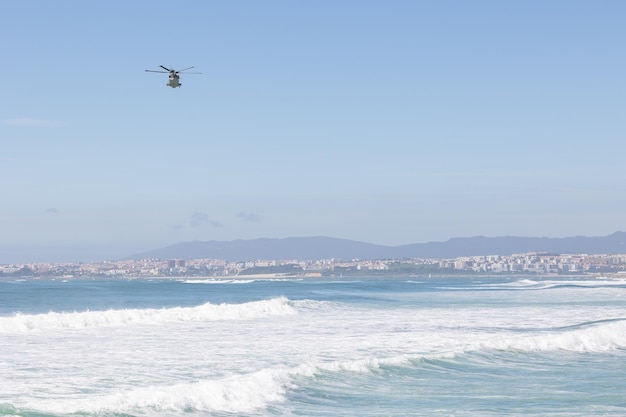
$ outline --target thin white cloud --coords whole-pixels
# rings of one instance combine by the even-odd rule
[[[191,215],[190,222],[190,226],[194,228],[200,226],[200,225],[208,222],[209,220],[208,214],[205,213],[195,212]]]
[[[235,216],[238,218],[248,222],[259,222],[262,220],[262,216],[259,215],[254,213],[246,212],[240,212]]]
[[[51,214],[58,214],[59,212],[59,210],[55,208],[51,207],[46,210],[46,213]]]
[[[194,212],[191,216],[189,224],[192,228],[196,228],[201,226],[205,224],[209,224],[211,226],[215,228],[220,228],[224,226],[221,222],[209,218],[208,214],[199,212]]]
[[[11,119],[6,119],[2,120],[2,124],[10,126],[33,127],[58,127],[63,125],[63,123],[56,120],[36,118],[13,118]]]
[[[217,228],[223,228],[224,226],[224,224],[219,221],[215,220],[211,220],[209,223],[212,227]]]

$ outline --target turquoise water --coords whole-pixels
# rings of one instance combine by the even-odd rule
[[[626,416],[626,280],[575,278],[395,278],[231,280],[0,280],[0,416],[484,416]]]

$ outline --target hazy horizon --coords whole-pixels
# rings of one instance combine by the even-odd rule
[[[611,236],[622,231],[616,231],[609,234],[600,236],[590,236],[576,235],[559,237],[543,236],[486,236],[482,235],[470,236],[458,236],[440,241],[417,242],[417,241],[399,245],[386,245],[373,242],[362,241],[330,236],[294,236],[277,238],[263,237],[252,239],[212,240],[198,240],[174,242],[168,245],[137,250],[124,251],[120,248],[76,247],[20,247],[14,248],[0,246],[0,264],[57,263],[112,261],[123,259],[138,254],[157,250],[186,243],[215,241],[220,242],[231,242],[242,240],[247,242],[267,239],[274,240],[280,240],[294,238],[328,238],[342,240],[348,240],[356,242],[388,247],[396,247],[417,244],[444,243],[456,239],[489,238],[540,238],[557,239],[581,237],[587,237],[591,238]]]

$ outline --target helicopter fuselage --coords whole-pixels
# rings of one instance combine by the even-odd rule
[[[167,86],[174,88],[182,86],[181,85],[179,81],[179,75],[175,73],[170,73],[169,78],[169,80]]]

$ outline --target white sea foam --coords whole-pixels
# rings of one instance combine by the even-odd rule
[[[552,280],[545,279],[541,280],[537,280],[528,278],[518,280],[508,283],[487,284],[479,285],[479,287],[488,288],[497,288],[513,290],[514,289],[530,289],[543,290],[555,288],[571,286],[592,288],[599,287],[622,286],[626,285],[626,280],[622,279],[589,279],[567,280],[566,279]]]
[[[287,395],[302,379],[329,373],[340,375],[342,379],[349,379],[352,373],[367,374],[386,366],[414,367],[420,359],[449,359],[455,356],[494,351],[555,352],[561,350],[576,352],[602,352],[626,347],[626,319],[583,326],[569,330],[556,331],[534,336],[522,335],[518,337],[502,336],[482,338],[478,341],[457,340],[458,344],[450,349],[424,352],[408,352],[388,356],[371,353],[363,356],[357,355],[351,359],[344,355],[342,359],[332,360],[322,360],[318,357],[302,364],[290,367],[269,367],[250,373],[194,382],[160,386],[147,386],[122,390],[108,394],[29,402],[29,406],[39,411],[65,414],[76,413],[132,413],[139,412],[149,416],[153,412],[157,414],[201,412],[250,413],[286,401]]]
[[[547,331],[531,335],[500,335],[495,338],[470,344],[462,349],[465,352],[491,350],[512,350],[530,352],[544,352],[567,351],[579,353],[601,353],[615,351],[621,349],[626,349],[626,320],[618,319],[610,322],[557,331]]]
[[[151,325],[167,323],[198,321],[243,320],[273,316],[297,314],[296,310],[285,296],[272,299],[238,304],[215,304],[207,303],[194,307],[181,307],[157,309],[132,309],[97,311],[73,312],[51,312],[44,314],[31,315],[19,314],[9,317],[0,317],[0,333],[40,331],[66,329],[78,329],[108,326]]]
[[[302,278],[231,278],[207,278],[205,279],[190,279],[182,280],[181,282],[189,284],[248,284],[258,282],[283,282],[302,281]]]
[[[131,413],[140,410],[145,414],[147,409],[157,412],[172,412],[176,413],[207,412],[247,413],[266,408],[268,405],[284,402],[288,391],[297,387],[294,377],[312,377],[321,373],[368,373],[385,365],[409,365],[414,358],[409,354],[388,358],[372,358],[355,360],[308,363],[291,368],[269,368],[248,374],[232,376],[220,379],[199,381],[194,383],[183,383],[167,386],[152,386],[117,392],[109,395],[92,396],[88,398],[47,401],[41,401],[30,405],[39,411],[64,414],[83,413]]]
[[[458,345],[447,350],[434,351],[419,353],[407,353],[386,357],[371,357],[346,361],[334,361],[326,363],[308,364],[299,366],[294,374],[309,376],[322,372],[340,372],[344,371],[361,373],[370,372],[384,366],[413,366],[414,361],[424,359],[448,359],[458,355],[465,355],[479,352],[483,353],[496,350],[500,351],[547,352],[568,351],[576,353],[604,353],[618,350],[626,349],[626,320],[619,319],[610,322],[585,326],[572,330],[548,333],[535,336],[506,337],[502,335],[477,342],[459,341]]]
[[[266,407],[268,403],[283,401],[286,390],[291,384],[288,371],[267,369],[244,375],[233,376],[218,380],[208,380],[191,383],[184,383],[161,387],[157,386],[140,388],[103,396],[91,397],[83,399],[70,399],[63,401],[43,401],[36,404],[36,408],[43,411],[57,413],[67,413],[132,412],[138,410],[151,409],[155,411],[186,412],[198,411],[209,412],[215,411],[232,413],[241,412],[248,412]]]
[[[244,304],[206,304],[195,307],[26,315],[0,318],[0,338],[9,342],[0,345],[0,403],[14,404],[4,414],[26,413],[100,415],[124,414],[158,417],[213,415],[278,415],[283,408],[294,414],[311,415],[298,409],[300,402],[288,402],[331,380],[359,391],[362,386],[353,381],[384,377],[389,370],[415,375],[434,363],[447,362],[440,375],[445,379],[456,364],[483,360],[489,369],[500,361],[524,361],[535,356],[562,357],[562,350],[592,357],[622,357],[626,344],[626,319],[622,319],[624,290],[615,288],[570,288],[546,291],[481,291],[414,294],[394,293],[389,302],[381,303],[335,297],[333,302],[317,300],[308,283],[292,300],[282,297]],[[485,383],[498,393],[498,382],[486,377]],[[238,286],[237,292],[251,290],[254,296],[254,286]],[[323,407],[325,398],[311,406]],[[573,302],[563,303],[560,294]],[[284,293],[281,286],[273,294]],[[536,285],[524,281],[521,286]]]
[[[187,284],[247,284],[255,282],[255,280],[245,279],[192,279],[188,280],[180,281]]]

